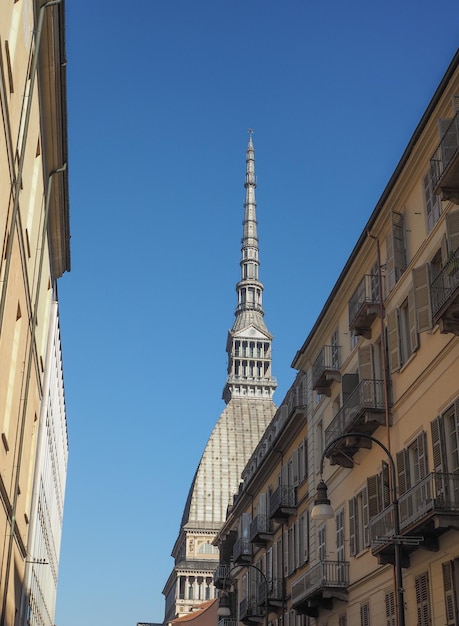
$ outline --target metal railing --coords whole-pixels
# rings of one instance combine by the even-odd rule
[[[431,472],[413,487],[399,497],[398,501],[400,522],[400,531],[406,529],[430,514],[437,512],[459,514],[459,474]],[[393,537],[395,533],[395,505],[391,504],[370,520],[370,537],[373,551],[384,543],[384,539]]]
[[[351,394],[325,431],[325,446],[329,444],[336,436],[343,434],[352,426],[355,418],[365,411],[374,411],[383,412],[385,408],[384,393],[384,381],[380,380],[362,380]]]
[[[284,593],[284,578],[273,578],[268,580],[268,588],[266,585],[265,581],[260,581],[258,585],[258,604],[262,605],[266,603],[267,598],[269,599],[282,600]]]
[[[432,472],[422,479],[413,487],[399,497],[400,521],[400,529],[402,530],[412,524],[432,511],[453,512],[459,512],[459,474]]]
[[[270,517],[266,514],[258,514],[252,521],[250,525],[250,538],[251,542],[259,533],[272,533],[272,522]]]
[[[236,541],[233,547],[233,559],[236,560],[242,556],[249,557],[252,555],[252,547],[250,542],[248,538],[240,538],[236,540]]]
[[[325,345],[322,349],[315,361],[312,368],[312,384],[313,388],[321,378],[325,371],[339,371],[340,367],[340,346],[332,345]]]
[[[435,317],[448,300],[459,287],[459,248],[453,253],[452,253],[440,272],[431,283],[430,287],[432,314]]]
[[[247,617],[254,616],[258,616],[262,615],[262,610],[258,606],[257,598],[254,594],[249,597],[243,598],[239,604],[239,616],[241,620]]]
[[[364,275],[352,296],[349,302],[349,325],[351,328],[357,316],[357,315],[364,304],[380,304],[379,297],[379,279],[377,275]]]
[[[288,485],[280,486],[272,493],[270,501],[270,511],[274,512],[283,507],[287,507],[291,508],[296,507],[296,492],[295,487]]]
[[[229,577],[230,565],[226,564],[221,564],[215,569],[213,577],[214,584],[221,580],[222,584]]]
[[[346,588],[349,584],[349,562],[345,561],[321,561],[312,567],[295,581],[292,583],[291,594],[291,598],[292,606],[310,598],[323,588],[337,588],[341,589]]]
[[[219,618],[218,623],[217,621],[218,626],[237,626],[237,620],[234,618],[228,618],[224,617],[226,618]]]
[[[435,190],[435,188],[457,152],[459,147],[459,112],[451,120],[451,122],[445,131],[441,140],[430,161],[431,169],[432,185]]]

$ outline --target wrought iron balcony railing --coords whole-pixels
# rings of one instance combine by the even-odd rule
[[[449,125],[446,129],[437,148],[434,153],[430,161],[431,167],[432,186],[435,194],[439,192],[438,188],[445,182],[446,187],[453,187],[458,180],[455,178],[452,186],[450,180],[441,181],[448,174],[448,170],[454,161],[458,153],[459,145],[459,112],[451,120]],[[444,200],[449,199],[445,197]]]
[[[271,518],[266,514],[258,514],[252,521],[250,525],[250,541],[255,542],[260,539],[267,536],[271,535],[273,531],[272,522]]]
[[[362,380],[351,394],[325,431],[325,447],[336,437],[350,431],[358,431],[360,422],[365,423],[366,432],[368,432],[368,414],[371,413],[371,418],[378,423],[384,423],[384,417],[379,417],[385,410],[384,380]],[[337,446],[342,448],[345,444],[341,442]]]
[[[369,338],[371,335],[371,325],[374,320],[380,313],[380,300],[379,277],[376,275],[364,275],[355,291],[350,299],[348,307],[349,311],[349,327],[355,335],[362,335]]]
[[[294,513],[296,509],[296,491],[295,487],[288,485],[280,485],[272,494],[270,500],[270,516],[272,520],[281,517],[285,518]]]
[[[340,368],[340,346],[332,345],[325,345],[322,349],[315,361],[312,368],[312,388],[322,393],[326,392],[333,380],[339,380],[340,376],[339,372]]]
[[[431,283],[430,288],[431,304],[433,320],[435,324],[444,317],[448,327],[448,320],[456,327],[458,322],[457,310],[459,306],[459,248],[453,253],[452,253],[440,272]]]
[[[291,594],[291,602],[293,608],[298,605],[317,596],[325,590],[329,591],[330,589],[341,590],[346,590],[349,584],[349,562],[345,561],[321,561],[312,567],[292,583]]]
[[[271,603],[281,602],[284,596],[284,578],[273,578],[267,580],[267,586],[265,581],[261,580],[258,585],[258,596],[257,600],[259,605],[264,605],[268,600],[268,604]]]
[[[252,546],[250,542],[249,538],[238,538],[235,543],[233,549],[233,559],[236,564],[243,561],[247,562],[251,560],[252,552]]]

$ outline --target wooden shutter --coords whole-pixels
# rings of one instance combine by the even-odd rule
[[[284,564],[283,562],[284,576],[288,576],[289,572],[289,560],[288,539],[289,539],[288,535],[288,531],[284,531],[283,536],[284,546],[283,544],[284,552]]]
[[[388,292],[390,292],[394,287],[396,283],[396,277],[394,264],[393,241],[392,234],[392,230],[388,235],[386,239],[386,247],[387,259],[386,264],[388,285]]]
[[[368,547],[370,544],[370,536],[369,519],[369,515],[368,494],[366,486],[362,491],[362,498],[363,520],[363,547]]]
[[[408,294],[408,315],[410,335],[410,342],[411,354],[417,350],[419,346],[419,339],[417,329],[417,321],[415,301],[414,293],[414,289],[411,289]]]
[[[455,133],[455,124],[452,128],[451,124],[453,120],[451,117],[447,119],[439,119],[438,121],[439,131],[441,139],[442,167],[444,171],[454,155],[457,148],[457,143]]]
[[[401,275],[406,270],[406,259],[404,235],[404,216],[400,213],[392,210],[392,227],[393,247],[395,278],[396,283],[398,281]]]
[[[448,240],[449,248],[449,252],[455,252],[459,246],[459,210],[449,212],[446,216],[446,225]]]
[[[360,626],[370,626],[370,616],[369,605],[370,604],[366,603],[360,606]]]
[[[398,480],[399,494],[400,495],[404,494],[408,490],[410,485],[409,474],[409,469],[407,455],[407,450],[402,450],[396,454],[396,459]]]
[[[385,615],[386,621],[385,619],[386,626],[395,626],[396,622],[395,609],[395,597],[393,591],[385,592]]]
[[[267,494],[265,493],[260,493],[258,498],[257,509],[257,515],[267,515]]]
[[[356,554],[356,537],[355,526],[356,522],[355,517],[355,498],[352,498],[349,502],[349,530],[350,536],[349,540],[350,546],[350,553],[352,557]]]
[[[448,471],[446,462],[447,460],[445,453],[444,426],[444,420],[443,416],[439,416],[431,421],[432,451],[433,457],[433,465],[434,471],[442,473]]]
[[[379,513],[381,509],[380,493],[379,486],[379,481],[380,477],[378,475],[374,475],[367,478],[368,505],[368,513],[370,519]]]
[[[385,508],[389,506],[391,498],[390,495],[390,481],[389,466],[387,462],[383,461],[382,460],[381,483],[381,497],[382,507]]]
[[[359,347],[358,354],[359,380],[372,380],[374,377],[373,371],[372,354],[372,348],[371,344],[370,344]]]
[[[415,585],[417,609],[417,626],[430,626],[430,613],[429,590],[428,572],[420,575],[415,578]]]
[[[420,333],[433,328],[432,318],[430,292],[430,279],[429,264],[424,265],[414,269],[412,274],[413,280],[417,327],[417,328]]]
[[[297,448],[293,453],[292,458],[292,466],[293,480],[292,485],[296,487],[299,483],[299,453]]]
[[[445,600],[446,622],[447,626],[455,626],[456,623],[455,618],[455,604],[453,582],[453,570],[451,561],[448,561],[442,564],[442,565],[444,596]]]
[[[417,445],[418,454],[419,472],[419,479],[425,478],[427,474],[427,459],[426,438],[426,434],[423,430],[418,436],[416,441]]]
[[[388,343],[389,353],[390,369],[391,373],[398,371],[401,366],[398,325],[398,313],[397,309],[395,309],[387,314]]]

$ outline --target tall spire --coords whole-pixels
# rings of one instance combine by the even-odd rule
[[[227,347],[228,357],[228,377],[223,393],[223,398],[227,404],[232,397],[243,396],[261,397],[271,399],[277,384],[271,373],[271,349],[272,337],[268,331],[263,318],[264,314],[262,303],[263,285],[259,279],[259,259],[255,191],[256,187],[255,164],[255,156],[253,142],[253,130],[250,128],[246,157],[244,217],[240,267],[241,267],[241,279],[236,286],[238,302],[235,314],[236,318],[232,328],[228,335]]]

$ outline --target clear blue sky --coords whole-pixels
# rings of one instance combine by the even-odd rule
[[[267,326],[274,335],[273,372],[280,384],[274,398],[280,404],[295,375],[290,364],[313,324],[458,45],[459,6],[456,0],[388,0],[376,3],[366,1],[248,0],[67,0],[68,103],[71,199],[72,271],[61,279],[59,287],[70,452],[56,620],[57,626],[135,626],[137,621],[162,621],[164,613],[162,590],[173,565],[171,555],[190,482],[210,432],[224,406],[221,397],[226,375],[226,334],[234,320],[243,216],[245,152],[249,126],[254,128],[261,269]]]

